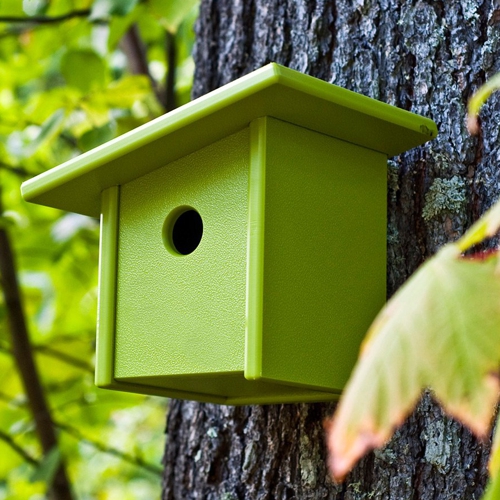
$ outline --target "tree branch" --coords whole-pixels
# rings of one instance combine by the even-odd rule
[[[158,476],[162,476],[162,469],[154,465],[143,460],[141,457],[132,455],[112,447],[107,446],[101,442],[95,441],[86,437],[76,428],[61,422],[53,422],[59,429],[80,441],[88,444],[100,451],[116,457],[130,464],[143,469]]]
[[[62,22],[75,18],[89,17],[91,10],[89,9],[83,9],[79,10],[76,10],[57,16],[0,16],[0,23],[21,23],[44,24],[49,24]]]
[[[10,24],[9,28],[0,32],[0,39],[6,38],[12,36],[16,37],[27,31],[32,29],[35,27],[38,29],[56,24],[76,18],[86,18],[91,13],[90,9],[84,9],[82,10],[75,10],[59,16],[34,16],[30,17],[26,16],[0,16],[0,23],[8,23]],[[86,19],[93,24],[108,24],[110,20],[104,19],[94,18],[96,19]]]
[[[167,103],[165,97],[158,84],[151,74],[149,70],[146,52],[144,45],[140,37],[137,25],[132,25],[123,38],[121,42],[121,47],[127,58],[130,70],[132,74],[139,74],[147,76],[150,82],[156,98],[163,108],[163,109],[167,109]]]
[[[57,359],[65,363],[93,374],[95,369],[88,363],[77,358],[60,351],[49,346],[41,344],[36,344],[32,346],[34,351],[39,352],[46,355]]]
[[[7,444],[10,448],[23,458],[25,461],[34,466],[38,466],[40,462],[32,456],[25,450],[13,440],[11,436],[1,430],[0,431],[0,440]]]
[[[15,261],[9,236],[5,227],[0,227],[0,273],[6,310],[12,338],[12,350],[31,409],[35,423],[37,433],[44,453],[48,453],[57,445],[57,441],[49,410],[42,387],[31,349],[28,331],[18,282]],[[56,500],[72,500],[72,493],[63,462],[61,463],[50,488],[51,496]],[[0,213],[4,212],[0,205]]]
[[[54,358],[59,360],[65,363],[88,372],[94,374],[94,368],[88,363],[70,355],[65,353],[46,345],[42,344],[35,344],[31,346],[32,350]],[[9,347],[0,341],[0,352],[8,353],[9,354],[14,355],[14,351]]]
[[[177,107],[175,91],[176,72],[177,62],[177,51],[176,38],[175,34],[170,32],[167,29],[166,34],[166,50],[167,64],[166,87],[166,105],[165,107],[167,112],[174,110]]]
[[[34,174],[31,173],[22,167],[17,166],[9,164],[4,162],[0,162],[0,169],[2,169],[10,172],[20,177],[24,178],[28,178],[33,176]]]
[[[140,457],[126,453],[115,448],[109,447],[104,444],[86,437],[76,428],[67,424],[57,421],[53,421],[54,425],[67,434],[80,441],[85,442],[99,451],[116,457],[130,464],[143,469],[153,474],[161,476],[162,472],[161,468],[145,461]],[[0,391],[0,399],[12,404],[13,399]],[[22,408],[26,406],[21,403],[15,403],[15,407]],[[6,440],[12,441],[11,437],[5,434]],[[2,437],[0,434],[0,440]]]

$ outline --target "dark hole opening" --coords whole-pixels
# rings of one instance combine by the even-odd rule
[[[180,215],[174,223],[172,231],[172,242],[175,248],[180,254],[185,255],[192,253],[198,246],[201,240],[203,232],[203,223],[200,215],[194,210],[188,210]]]

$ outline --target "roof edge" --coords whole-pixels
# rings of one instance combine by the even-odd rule
[[[204,109],[217,103],[221,94],[228,94],[222,100],[226,107],[233,102],[279,82],[280,78],[279,65],[275,63],[271,63],[259,69],[202,96],[166,114],[160,116],[136,128],[73,158],[22,183],[21,190],[23,198],[27,201],[36,201],[37,197],[52,189],[59,187],[76,178],[89,173],[103,164],[102,152],[107,151],[105,162],[109,162],[123,156],[137,147],[142,147],[178,129],[198,120]],[[246,86],[250,86],[251,91],[245,92],[241,90]]]
[[[100,214],[100,194],[106,188],[128,182],[248,126],[254,119],[269,116],[347,141],[392,156],[424,143],[437,135],[437,125],[429,119],[274,63],[265,66],[203,96],[33,178],[22,184],[21,190],[24,200],[96,217]]]

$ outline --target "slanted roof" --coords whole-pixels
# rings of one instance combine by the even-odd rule
[[[272,63],[73,159],[22,184],[22,196],[29,201],[69,211],[96,217],[100,214],[100,193],[111,186],[124,184],[246,127],[254,118],[270,116],[393,156],[424,143],[438,135],[434,121]]]

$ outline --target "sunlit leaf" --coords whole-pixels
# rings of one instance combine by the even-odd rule
[[[488,468],[489,469],[490,479],[485,494],[481,500],[498,500],[500,497],[500,429],[498,417],[497,418],[496,427],[493,439]]]
[[[24,148],[23,155],[25,157],[29,157],[35,153],[44,143],[49,141],[57,135],[60,130],[65,117],[65,111],[62,109],[58,109],[42,124],[36,137]]]
[[[329,430],[328,442],[331,454],[331,468],[335,477],[342,478],[366,451],[384,444],[415,406],[423,389],[429,386],[446,411],[468,425],[475,434],[483,438],[487,436],[500,388],[498,373],[500,357],[500,276],[497,271],[499,258],[497,252],[484,259],[465,259],[456,245],[447,245],[415,273],[387,304],[373,323],[363,344],[360,359],[346,388]]]
[[[495,475],[497,476],[491,477],[486,490],[481,500],[498,500],[500,497],[500,474]]]
[[[95,0],[92,6],[90,18],[91,20],[98,19],[105,19],[111,16],[125,16],[131,12],[138,2],[138,0]]]
[[[108,107],[123,108],[130,108],[136,101],[145,99],[151,92],[151,87],[148,78],[142,75],[129,75],[111,84],[102,95]]]
[[[67,84],[78,89],[83,93],[87,93],[94,88],[104,87],[106,80],[106,68],[105,63],[101,57],[95,52],[89,49],[80,49],[67,51],[61,60],[61,72],[65,79]]]
[[[139,16],[143,15],[144,11],[141,5],[137,5],[135,9],[131,10],[127,15],[123,16],[117,16],[112,18],[109,26],[108,49],[111,51],[115,49],[117,45],[133,23],[135,23]]]
[[[157,16],[164,27],[170,32],[175,33],[182,22],[190,12],[199,2],[199,0],[171,0],[167,1],[161,0],[150,0],[149,4],[152,12]]]
[[[479,243],[485,239],[494,236],[500,228],[500,201],[497,201],[467,232],[457,241],[460,251],[464,252],[473,246]]]
[[[61,458],[60,450],[55,446],[50,452],[46,454],[40,464],[37,468],[33,473],[30,478],[31,482],[43,481],[46,485],[51,485],[55,474],[59,466]]]
[[[87,151],[96,147],[110,140],[114,137],[114,127],[109,123],[101,127],[92,128],[92,129],[85,133],[79,138],[78,143],[82,151]]]
[[[85,112],[90,123],[94,127],[100,127],[104,126],[109,122],[110,118],[110,109],[106,104],[103,98],[103,94],[93,94],[92,98],[81,102],[81,107]]]
[[[9,16],[21,16],[24,14],[23,7],[23,3],[18,0],[11,0],[9,1],[3,0],[0,4],[2,9],[2,15]]]
[[[48,5],[48,0],[23,0],[22,4],[24,12],[29,16],[33,16],[37,15],[44,14],[47,9]]]
[[[469,132],[476,135],[479,131],[478,115],[481,108],[491,94],[500,88],[500,73],[497,73],[479,88],[469,101],[468,106],[468,119],[467,124]]]

